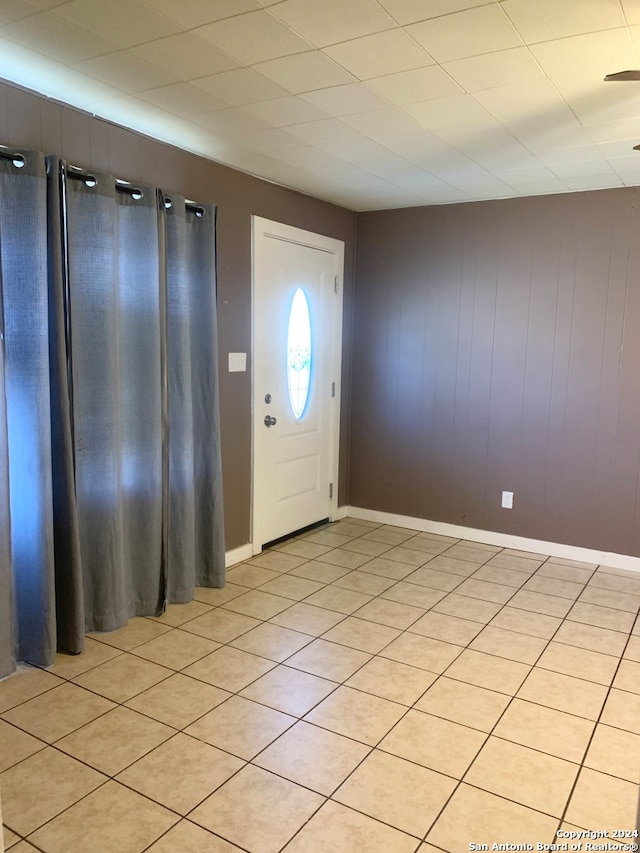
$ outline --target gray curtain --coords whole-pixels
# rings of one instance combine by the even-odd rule
[[[164,593],[161,573],[162,533],[162,405],[161,394],[159,257],[155,191],[143,187],[139,198],[117,190],[114,176],[95,175],[95,186],[78,179],[67,180],[67,207],[69,306],[71,337],[71,366],[77,502],[84,585],[85,618],[87,630],[111,630],[124,624],[129,616],[154,613],[163,605]]]
[[[51,433],[48,328],[47,251],[47,185],[45,159],[40,153],[24,152],[21,159],[0,158],[0,275],[2,282],[2,311],[4,331],[4,354],[0,391],[4,392],[0,415],[0,617],[0,676],[14,670],[16,660],[27,660],[40,665],[50,665],[56,640],[54,576]]]
[[[224,532],[219,429],[216,300],[215,273],[215,209],[209,205],[189,210],[181,196],[174,195],[170,198],[161,197],[166,249],[168,398],[169,450],[168,553],[168,599],[172,602],[184,602],[190,600],[194,586],[222,586],[224,582]]]
[[[11,671],[15,665],[13,641],[14,633],[11,552],[11,517],[10,510],[8,438],[6,410],[4,310],[2,279],[0,275],[0,676]],[[0,245],[0,257],[2,251]]]
[[[0,677],[13,670],[17,659],[48,666],[57,648],[80,653],[85,630],[110,630],[124,625],[130,616],[158,614],[170,602],[190,601],[195,585],[224,585],[224,536],[219,434],[215,284],[215,208],[192,208],[176,195],[170,205],[160,190],[124,186],[108,175],[81,178],[56,158],[27,154],[22,169],[0,156],[0,333],[0,424]]]
[[[49,363],[51,399],[52,485],[57,646],[67,652],[80,653],[84,648],[85,619],[84,614],[84,599],[75,485],[74,452],[71,411],[69,360],[70,352],[69,316],[66,309],[68,296],[67,241],[64,211],[65,187],[65,166],[58,158],[48,157],[47,162],[48,185],[47,202],[48,237],[49,335]]]

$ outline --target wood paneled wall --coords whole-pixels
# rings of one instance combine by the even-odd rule
[[[258,215],[345,241],[345,298],[342,421],[341,426],[341,465],[338,497],[342,504],[347,500],[348,435],[351,307],[353,272],[355,213],[248,175],[162,143],[0,81],[0,144],[29,148],[60,155],[71,163],[179,193],[198,201],[215,203],[218,207],[218,301],[222,450],[227,550],[250,542],[251,472],[251,214]],[[248,352],[247,373],[227,373],[227,352]]]
[[[251,213],[342,239],[346,242],[344,359],[339,500],[358,506],[640,556],[640,223],[636,209],[640,190],[628,189],[359,214],[296,193],[161,143],[9,85],[0,83],[0,143],[57,152],[71,162],[218,204],[218,257],[223,461],[228,549],[250,541],[251,411],[250,361],[247,374],[230,374],[225,370],[228,351],[251,351]],[[515,491],[514,510],[500,510],[500,491]],[[352,286],[357,221],[357,287]]]
[[[353,505],[546,540],[640,556],[640,220],[637,188],[359,214],[354,321],[349,499]],[[500,509],[501,490],[515,491],[514,510]]]

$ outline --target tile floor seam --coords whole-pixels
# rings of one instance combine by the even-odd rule
[[[582,585],[582,590],[575,599],[547,592],[536,593],[565,601],[573,601],[569,611],[562,617],[552,617],[560,620],[549,637],[540,637],[539,635],[527,633],[524,631],[520,632],[510,627],[494,626],[492,623],[508,607],[519,610],[530,615],[532,620],[542,615],[535,610],[527,610],[511,603],[513,598],[524,586],[532,578],[536,577],[543,567],[551,562],[552,558],[545,559],[531,574],[527,574],[528,570],[525,571],[521,569],[509,569],[505,566],[495,567],[510,571],[519,571],[526,576],[517,588],[500,582],[499,576],[490,581],[483,578],[475,578],[476,573],[486,566],[491,559],[504,553],[508,549],[501,549],[496,553],[488,552],[489,555],[483,563],[467,560],[478,567],[468,576],[458,576],[462,579],[450,590],[438,590],[434,588],[434,591],[444,592],[444,597],[426,607],[418,608],[423,611],[422,615],[417,616],[405,627],[394,627],[393,629],[399,632],[395,638],[390,640],[375,652],[365,652],[369,657],[348,676],[335,682],[335,687],[326,695],[307,709],[304,714],[287,714],[295,719],[285,730],[280,733],[249,760],[242,758],[245,763],[232,774],[231,779],[245,767],[249,765],[258,767],[253,763],[260,755],[272,746],[281,738],[285,737],[288,732],[301,722],[304,721],[306,725],[311,725],[329,732],[334,732],[332,728],[324,728],[322,725],[303,719],[329,697],[332,696],[342,687],[348,687],[352,691],[366,695],[375,697],[378,695],[372,690],[346,683],[371,662],[381,659],[393,662],[392,659],[380,657],[388,647],[404,635],[410,635],[414,637],[421,637],[451,646],[458,646],[457,643],[451,643],[436,637],[431,637],[410,630],[425,615],[431,612],[439,613],[433,609],[446,600],[449,595],[453,594],[466,580],[475,579],[488,584],[494,584],[495,586],[502,586],[514,592],[503,602],[494,602],[489,598],[484,599],[461,595],[460,593],[455,594],[472,602],[492,603],[498,605],[497,611],[490,619],[474,623],[481,626],[476,637],[471,638],[465,645],[459,645],[460,650],[456,656],[445,668],[442,672],[436,673],[406,662],[403,665],[415,670],[418,673],[425,673],[434,675],[434,680],[414,699],[411,705],[400,703],[404,710],[402,714],[390,729],[376,741],[375,745],[363,744],[368,747],[368,751],[360,761],[342,780],[329,795],[321,795],[323,799],[316,811],[298,829],[288,841],[286,841],[282,849],[292,842],[293,839],[309,822],[328,801],[335,802],[332,797],[357,769],[376,751],[384,752],[385,754],[394,755],[394,753],[388,753],[381,746],[382,741],[399,725],[411,711],[425,713],[415,706],[444,678],[466,685],[474,684],[457,678],[454,675],[448,673],[448,671],[465,651],[474,651],[494,659],[503,661],[522,663],[516,658],[494,654],[480,649],[471,649],[471,646],[487,627],[496,627],[499,630],[507,631],[512,630],[524,637],[533,637],[545,641],[533,664],[522,664],[523,666],[528,666],[529,670],[519,688],[509,694],[504,694],[484,686],[482,689],[501,696],[509,696],[507,704],[498,716],[489,732],[482,730],[481,732],[484,736],[484,739],[461,778],[452,777],[457,783],[448,798],[430,825],[423,837],[425,843],[432,843],[427,841],[428,836],[440,818],[443,812],[463,783],[463,781],[475,763],[479,755],[492,737],[505,743],[521,746],[545,756],[555,758],[579,767],[569,796],[566,799],[562,816],[558,825],[561,826],[564,820],[583,769],[592,769],[592,768],[585,768],[585,762],[599,725],[605,725],[601,722],[609,698],[611,696],[614,689],[623,693],[629,693],[629,695],[639,695],[620,687],[614,688],[614,682],[624,660],[629,660],[624,656],[634,634],[632,633],[637,628],[637,609],[634,612],[614,606],[610,607],[611,601],[616,601],[614,596],[607,598],[608,604],[598,604],[596,601],[584,602],[590,607],[603,607],[615,613],[629,613],[629,618],[635,619],[628,631],[616,631],[615,628],[604,628],[598,625],[591,625],[589,622],[579,621],[570,617],[570,612],[579,600],[590,581],[596,573],[602,567],[598,566],[590,572],[589,580],[584,582],[571,580],[567,582]],[[560,758],[555,754],[520,742],[511,740],[507,736],[496,733],[496,729],[510,707],[514,705],[515,699],[538,707],[555,710],[557,713],[561,713],[569,719],[575,715],[565,709],[553,709],[552,706],[545,706],[530,699],[519,699],[518,694],[522,686],[534,671],[542,671],[564,676],[565,674],[558,670],[554,670],[539,665],[539,660],[553,642],[568,649],[578,649],[599,655],[606,655],[609,658],[617,659],[617,664],[609,684],[602,685],[601,683],[588,680],[575,675],[574,672],[566,675],[579,681],[585,681],[587,683],[605,687],[604,700],[602,702],[597,720],[595,721],[589,720],[590,723],[593,723],[589,738],[583,750],[580,763],[567,758]],[[368,618],[366,615],[358,615],[360,610],[364,609],[370,603],[374,601],[389,602],[393,601],[382,597],[386,591],[395,588],[399,583],[408,583],[410,586],[411,582],[405,579],[420,568],[428,567],[430,562],[442,556],[446,556],[447,551],[459,544],[469,543],[472,548],[473,540],[457,540],[449,545],[442,553],[429,556],[425,563],[415,567],[413,564],[403,564],[411,567],[410,575],[402,579],[387,578],[392,583],[385,589],[370,596],[368,603],[361,604],[351,613],[343,613],[323,607],[318,608],[336,616],[339,615],[342,617],[332,627],[324,629],[320,634],[305,634],[309,638],[305,644],[284,658],[276,660],[262,655],[256,651],[244,652],[246,654],[261,660],[268,661],[272,665],[266,673],[263,673],[236,690],[227,692],[230,694],[214,706],[213,709],[221,707],[234,696],[266,708],[272,708],[257,699],[249,699],[248,697],[241,696],[242,691],[259,681],[261,678],[281,666],[287,666],[293,670],[306,674],[306,670],[297,669],[294,664],[288,663],[300,651],[306,648],[315,641],[320,639],[335,646],[346,649],[357,650],[358,646],[349,645],[349,640],[340,641],[324,639],[325,635],[329,634],[335,627],[337,627],[348,619],[356,618],[372,626],[391,628],[392,626],[375,620],[375,618]],[[247,628],[247,630],[221,644],[219,641],[215,641],[218,647],[214,650],[203,655],[188,663],[176,668],[172,666],[167,668],[171,671],[150,687],[146,687],[126,700],[114,701],[114,707],[101,713],[82,725],[78,726],[69,733],[80,731],[119,707],[131,710],[150,720],[158,721],[151,712],[148,713],[129,708],[126,703],[161,684],[178,674],[203,684],[211,684],[183,671],[194,663],[197,663],[207,657],[209,654],[214,654],[224,647],[243,652],[231,644],[263,625],[277,625],[277,623],[271,622],[271,618],[258,617],[258,624]],[[565,624],[583,625],[595,628],[596,630],[609,631],[611,629],[624,636],[627,635],[623,650],[619,655],[612,652],[610,650],[602,651],[577,643],[563,642],[562,638],[556,639],[556,636]],[[5,723],[12,726],[14,729],[27,732],[19,726],[4,719],[4,714],[48,693],[66,683],[76,686],[104,699],[105,695],[78,684],[73,679],[79,677],[79,675],[71,676],[57,675],[60,680],[58,684],[48,687],[44,690],[19,702],[16,705],[12,705],[4,711],[0,717]],[[209,713],[211,709],[197,717],[189,723],[179,728],[175,726],[170,726],[174,731],[172,735],[160,744],[147,751],[126,766],[129,768],[155,750],[172,740],[195,722],[200,720]],[[138,648],[147,642],[152,642],[149,638],[126,649],[103,642],[105,646],[117,652],[111,660],[115,660],[123,655],[129,654],[139,660],[156,663],[135,653]],[[406,834],[409,831],[401,828],[393,823],[388,823],[380,818],[352,806],[342,803],[339,805],[354,812],[366,816],[368,818]],[[121,781],[116,782],[125,788],[132,791],[153,803],[161,806],[167,810],[178,814],[178,820],[186,819],[186,816],[174,811],[176,810],[166,806],[148,795],[145,795]],[[43,742],[43,746],[36,753],[31,753],[33,755],[47,748],[49,746],[64,755],[68,756],[89,768],[95,770],[93,766],[60,750],[56,746],[57,742],[67,736],[64,734],[51,743]],[[199,616],[188,620],[184,623],[174,625],[168,624],[166,632],[157,636],[169,637],[173,631],[190,632],[183,626]],[[594,597],[598,597],[598,590],[602,590],[605,598],[607,593],[614,593],[621,596],[634,593],[627,593],[627,591],[598,586],[591,587],[594,590]],[[363,563],[353,569],[346,569],[346,573],[361,572],[366,574],[366,566],[380,555],[366,555],[369,558]],[[515,803],[521,807],[544,815],[547,813],[489,791],[486,792],[507,802]],[[285,613],[296,605],[302,603],[314,594],[313,592],[300,599],[286,599],[290,602],[281,613]],[[206,610],[201,614],[215,612],[216,608],[230,613],[237,612],[224,607],[225,601],[218,605],[206,605]],[[396,547],[404,547],[410,549],[410,539],[413,538],[413,535],[397,544],[391,544],[383,554]],[[123,773],[126,767],[111,775],[94,790],[98,790],[108,783],[108,781],[115,781],[120,773]],[[334,586],[336,589],[348,589],[350,588],[338,586],[335,581],[323,582],[320,590]],[[593,771],[610,777],[612,779],[624,781],[624,777],[618,777],[604,770]],[[81,672],[82,676],[97,669],[104,664],[104,662],[98,663]],[[213,792],[218,790],[226,784],[227,779],[211,791],[206,796],[199,804],[202,804]],[[260,587],[268,584],[272,579],[263,582],[256,587],[245,587],[246,592],[254,590],[260,590]],[[277,577],[286,577],[291,571],[295,571],[296,566],[285,571],[277,571]],[[293,783],[317,795],[317,791],[299,782]],[[403,760],[414,764],[416,767],[425,767],[421,763],[402,757]],[[477,732],[480,731],[464,723],[456,723],[456,725],[462,725],[470,731]],[[272,770],[266,771],[287,781],[292,781]],[[618,728],[615,724],[606,724],[609,727],[624,732],[629,731],[623,728]],[[447,572],[441,568],[434,568],[433,571],[443,571],[445,574],[456,576],[455,572]],[[348,738],[354,742],[362,744],[351,736],[340,733],[340,736]],[[88,797],[93,791],[79,798],[72,805]],[[6,770],[19,765],[26,757],[11,765]],[[299,567],[314,560],[312,558],[304,559]],[[470,786],[480,791],[486,790],[476,784]],[[428,587],[424,587],[413,583],[416,589],[432,589]],[[448,717],[439,717],[438,713],[432,715],[448,722]],[[152,848],[158,839],[153,841],[145,849]],[[362,538],[365,534],[351,538],[350,541]],[[305,633],[296,629],[286,629],[301,634]],[[371,577],[384,577],[384,575],[374,575],[373,573],[368,573]],[[42,824],[43,826],[56,819],[59,815]],[[364,529],[370,532],[373,528],[365,527]],[[442,771],[432,771],[447,776],[448,774],[443,774]],[[58,814],[63,814],[71,805]],[[550,587],[554,578],[550,578]],[[561,582],[566,582],[557,578],[554,579]],[[384,701],[395,701],[398,705],[397,700],[384,700]],[[220,689],[215,683],[212,686]],[[94,638],[98,642],[101,640],[99,638]],[[540,574],[539,577],[548,577]],[[468,782],[464,782],[465,785],[470,785]],[[419,535],[419,530],[414,535]],[[238,843],[229,839],[234,844]],[[335,565],[329,562],[327,565]],[[611,577],[617,576],[611,573]],[[240,596],[247,593],[239,593]],[[555,820],[557,816],[551,816]],[[164,834],[172,830],[168,829]],[[187,735],[188,737],[193,737],[193,735]],[[343,546],[336,546],[338,549]],[[531,557],[532,562],[536,561]],[[527,557],[522,557],[522,559],[527,559]],[[194,740],[199,740],[197,737]],[[19,836],[21,838],[26,836]],[[216,836],[222,838],[223,836]],[[208,741],[202,741],[204,743]],[[228,753],[230,755],[234,753]]]
[[[113,781],[110,776],[106,778],[106,779],[93,789],[79,797],[63,809],[33,829],[28,833],[22,837],[26,840],[29,840],[30,836],[41,830],[49,824],[84,800],[105,786],[108,782]],[[34,844],[30,840],[29,843]],[[11,828],[9,824],[5,824],[7,825]]]
[[[331,729],[324,727],[313,721],[300,718],[294,725],[281,734],[272,742],[266,746],[247,763],[252,763],[294,728],[297,723],[303,723],[323,731],[327,731],[340,737],[350,741],[357,745],[366,747],[368,751],[358,762],[354,767],[341,782],[337,784],[330,794],[322,795],[329,799],[355,771],[378,747],[378,745],[371,745],[358,740],[350,735],[335,732]],[[287,777],[276,771],[270,769],[267,771],[286,779]],[[317,793],[317,789],[313,789],[301,783],[297,783]],[[264,769],[260,765],[255,765]]]
[[[562,824],[566,819],[566,815],[569,808],[580,777],[582,772],[585,767],[584,763],[589,752],[597,727],[600,723],[609,698],[613,689],[613,682],[615,679],[615,672],[611,682],[608,688],[597,719],[596,720],[587,744],[584,751],[579,770],[567,799],[560,819]],[[631,637],[630,633],[624,648],[620,656],[618,666],[616,669],[616,674],[622,662],[624,652],[629,644]],[[636,614],[636,619],[640,610]]]
[[[354,812],[383,825],[410,836],[411,838],[415,838],[417,845],[416,850],[412,853],[417,853],[422,843],[420,838],[407,832],[406,830],[400,830],[398,827],[381,820],[353,807],[337,801],[333,801],[331,797],[327,797],[323,803],[318,808],[285,844],[280,848],[279,853],[285,853],[287,846],[293,842],[297,835],[301,833],[304,828],[327,802],[332,802],[337,804],[344,808]]]

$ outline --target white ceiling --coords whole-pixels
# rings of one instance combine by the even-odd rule
[[[640,140],[640,82],[603,83],[604,74],[640,67],[640,0],[64,0],[0,0],[0,76],[118,123],[234,167],[357,210],[444,203],[640,184],[640,153],[631,150]]]

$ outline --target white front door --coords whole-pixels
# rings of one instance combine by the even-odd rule
[[[343,242],[253,216],[253,549],[256,554],[265,544],[332,515],[337,505],[337,496],[343,269],[344,247]]]

